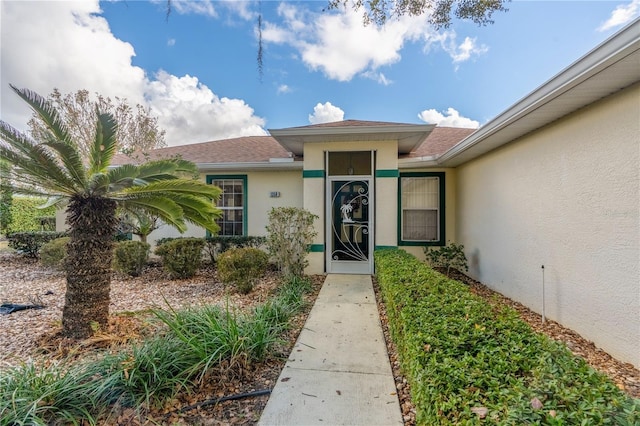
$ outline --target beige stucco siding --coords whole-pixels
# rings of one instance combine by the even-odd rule
[[[240,172],[210,172],[201,174],[202,181],[206,180],[206,176],[247,176],[247,233],[251,236],[267,235],[265,228],[268,222],[268,214],[272,207],[302,207],[302,174],[300,170],[294,171],[262,171]],[[187,231],[183,234],[168,226],[164,226],[152,233],[149,238],[151,245],[156,239],[167,237],[203,237],[207,234],[204,229],[194,226],[189,226]],[[270,192],[279,192],[281,196],[274,198],[270,197]]]
[[[640,367],[640,197],[640,84],[611,96],[480,158],[460,166],[457,171],[456,237],[465,247],[469,261],[471,275],[505,295],[523,303],[537,312],[542,313],[542,285],[544,276],[546,316],[571,328],[618,358]]]
[[[268,223],[268,214],[273,207],[302,207],[303,203],[303,192],[302,172],[299,170],[295,171],[253,172],[247,173],[248,199],[247,219],[248,221],[248,235],[266,235],[266,227]],[[280,196],[276,198],[269,197],[271,192],[279,192]]]

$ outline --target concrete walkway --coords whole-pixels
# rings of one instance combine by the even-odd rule
[[[366,275],[331,275],[327,277],[305,324],[262,414],[259,425],[332,425],[379,425],[390,426],[403,424],[401,412],[378,313],[371,277]]]

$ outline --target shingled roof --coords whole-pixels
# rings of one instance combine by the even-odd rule
[[[149,159],[154,159],[170,158],[179,156],[183,159],[191,161],[197,164],[208,163],[212,164],[221,163],[255,163],[268,162],[272,159],[283,159],[290,158],[289,154],[272,136],[248,136],[186,145],[159,148],[150,152]],[[114,157],[113,165],[120,165],[132,162],[131,157],[120,154]]]
[[[423,143],[410,153],[402,156],[399,158],[410,158],[433,157],[437,157],[443,154],[462,140],[477,130],[476,129],[448,127],[435,127]]]
[[[273,136],[247,136],[186,145],[174,146],[157,149],[150,152],[148,159],[170,158],[179,156],[184,159],[200,164],[250,164],[291,161],[292,156]],[[469,135],[474,132],[474,129],[447,127],[435,127],[421,145],[408,154],[403,155],[399,158],[413,158],[438,157]],[[291,129],[297,129],[330,127],[387,126],[401,124],[385,122],[354,120],[343,121],[306,126]],[[118,154],[113,158],[112,165],[118,165],[141,161],[147,157]]]

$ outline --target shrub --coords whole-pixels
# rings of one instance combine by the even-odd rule
[[[629,397],[604,375],[590,368],[582,358],[575,357],[564,345],[535,332],[509,307],[489,305],[462,283],[446,278],[406,252],[394,248],[375,251],[377,278],[387,311],[392,339],[397,346],[400,365],[409,383],[419,425],[450,424],[484,424],[473,408],[486,410],[486,423],[507,425],[534,424],[562,425],[575,424],[637,424],[640,419],[640,402]]]
[[[446,275],[450,277],[450,272],[452,268],[459,271],[459,272],[468,271],[467,259],[464,253],[464,246],[460,244],[450,243],[449,245],[436,248],[432,247],[424,247],[427,263],[434,268],[440,268],[445,271]]]
[[[114,268],[131,276],[139,276],[147,262],[150,248],[149,244],[139,241],[123,241],[116,243],[114,251]]]
[[[49,231],[31,231],[29,232],[20,232],[12,233],[7,236],[9,244],[9,246],[25,256],[33,258],[38,258],[40,249],[44,244],[55,239],[66,236],[66,233]]]
[[[204,239],[198,238],[177,238],[163,243],[156,248],[155,253],[161,257],[164,268],[168,271],[171,278],[176,279],[183,279],[193,277],[199,268],[202,260],[202,250],[205,243]]]
[[[59,269],[63,269],[64,265],[64,261],[67,255],[67,245],[70,240],[70,237],[61,237],[50,241],[42,245],[40,249],[40,260],[43,265]]]
[[[224,284],[234,284],[240,293],[247,294],[252,290],[255,280],[265,274],[268,263],[268,255],[258,248],[247,247],[243,248],[237,248],[228,250],[219,256],[218,261],[218,275]]]
[[[55,207],[48,207],[43,209],[38,208],[46,203],[46,199],[37,197],[22,197],[14,196],[12,200],[10,216],[11,215],[12,221],[8,228],[8,233],[15,232],[38,231],[43,230],[40,218],[45,217],[55,217],[56,211]]]
[[[260,248],[266,243],[266,237],[260,236],[223,236],[218,235],[214,236],[210,236],[206,237],[205,252],[209,255],[211,263],[215,264],[218,256],[231,248],[238,248],[249,247]]]
[[[314,220],[319,217],[303,209],[292,207],[272,208],[269,214],[267,245],[270,254],[280,271],[286,276],[302,276],[308,263],[306,256],[316,233],[313,227]]]

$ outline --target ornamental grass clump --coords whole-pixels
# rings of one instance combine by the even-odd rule
[[[412,400],[416,407],[417,423],[421,425],[490,423],[503,425],[530,424],[555,425],[591,424],[640,425],[640,400],[632,399],[616,387],[610,379],[589,367],[582,358],[575,357],[565,346],[533,331],[511,308],[489,304],[471,292],[468,287],[433,270],[408,253],[397,249],[375,251],[376,274],[386,308],[392,338],[397,347],[401,367],[411,387]]]
[[[281,333],[288,328],[291,317],[299,312],[304,305],[304,294],[312,289],[308,278],[296,279],[284,281],[273,298],[251,310],[241,311],[210,305],[176,310],[172,308],[151,310],[160,325],[152,337],[132,343],[128,348],[97,353],[86,361],[60,364],[53,362],[41,367],[31,363],[16,368],[0,370],[0,425],[116,424],[115,418],[125,409],[133,409],[143,420],[146,410],[167,407],[181,393],[188,392],[208,384],[206,380],[215,369],[247,365],[264,360],[273,355],[281,341]]]

